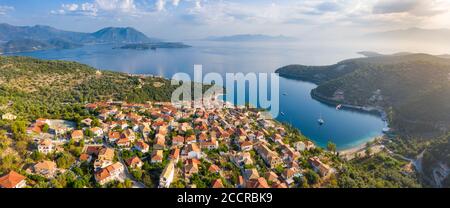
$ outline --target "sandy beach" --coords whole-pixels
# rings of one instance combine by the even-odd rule
[[[355,147],[338,151],[340,156],[349,160],[354,158],[355,153],[357,153],[364,156],[367,145],[367,143],[376,141],[378,139],[383,139],[383,136],[377,136],[364,143],[361,144]],[[374,153],[378,152],[382,150],[382,145],[376,144],[375,144],[371,146],[372,152]]]

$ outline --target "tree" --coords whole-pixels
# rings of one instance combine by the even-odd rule
[[[72,165],[75,161],[74,157],[70,155],[65,153],[61,153],[56,160],[56,161],[58,168],[67,169]]]
[[[328,141],[327,146],[327,150],[334,153],[336,152],[336,144],[331,141]]]
[[[42,132],[47,133],[48,133],[50,128],[48,124],[46,122],[42,127]]]
[[[320,179],[320,177],[317,173],[310,169],[307,169],[309,170],[305,172],[305,176],[307,180],[309,185],[312,185],[318,183]]]
[[[367,157],[371,156],[372,152],[372,151],[371,147],[366,147],[365,152],[365,156]]]

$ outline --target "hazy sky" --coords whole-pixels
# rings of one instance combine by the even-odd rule
[[[69,30],[91,32],[107,26],[132,26],[144,32],[149,36],[170,39],[181,39],[200,38],[212,35],[224,35],[248,33],[257,33],[273,35],[284,35],[298,37],[345,37],[370,32],[413,27],[432,28],[450,28],[450,0],[298,0],[163,0],[44,0],[0,0],[0,22],[18,25],[31,25],[40,24],[53,26],[57,28]]]

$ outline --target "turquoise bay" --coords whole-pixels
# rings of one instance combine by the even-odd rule
[[[193,64],[202,64],[204,73],[215,72],[222,74],[240,72],[244,73],[254,72],[259,73],[263,72],[270,73],[274,72],[277,68],[290,64],[322,65],[335,63],[344,59],[356,57],[355,51],[359,49],[332,45],[299,43],[295,44],[287,43],[245,43],[221,43],[201,41],[186,42],[194,47],[190,48],[180,49],[159,49],[155,51],[127,50],[112,49],[114,45],[92,45],[70,50],[51,50],[12,54],[54,60],[67,60],[80,62],[101,69],[105,69],[137,74],[150,74],[162,76],[169,78],[177,72],[183,72],[193,75]],[[305,82],[280,78],[280,109],[282,113],[276,119],[280,121],[290,123],[321,146],[325,146],[330,140],[337,144],[338,149],[345,149],[354,147],[382,134],[384,123],[379,116],[359,111],[345,110],[336,110],[334,106],[329,106],[311,98],[310,92],[316,85]],[[317,120],[320,116],[326,121],[323,126],[318,125]]]

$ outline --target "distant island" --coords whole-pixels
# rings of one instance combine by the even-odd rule
[[[371,33],[364,35],[364,38],[368,38],[372,40],[391,41],[408,41],[429,42],[434,42],[438,43],[442,42],[449,43],[450,41],[449,36],[450,38],[450,29],[425,29],[413,27],[413,28],[380,32]]]
[[[241,34],[237,35],[228,36],[214,37],[210,37],[206,38],[206,40],[211,41],[232,42],[249,42],[268,41],[293,41],[297,40],[296,38],[284,36],[282,35],[277,36],[273,36],[258,34]]]
[[[124,49],[143,50],[147,50],[151,49],[154,50],[160,48],[188,48],[193,46],[188,45],[178,42],[159,42],[157,43],[141,43],[127,44],[123,46],[112,48],[115,49]]]
[[[181,43],[175,43],[163,42],[159,39],[155,38],[150,38],[143,33],[131,27],[107,27],[93,33],[85,33],[60,30],[49,26],[38,25],[34,26],[15,26],[7,24],[0,24],[0,54],[5,53],[10,53],[27,52],[40,50],[59,49],[68,49],[80,47],[84,45],[97,44],[126,44],[124,48],[136,48],[136,49],[148,47],[163,48],[183,48],[190,47]]]
[[[382,54],[377,52],[371,51],[361,51],[357,53],[366,57],[372,57],[389,56],[402,56],[411,55],[415,53],[407,52],[400,52],[392,54]],[[450,55],[448,54],[442,54],[440,55],[435,55],[436,57],[445,58],[450,58]]]

